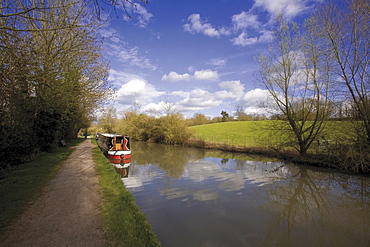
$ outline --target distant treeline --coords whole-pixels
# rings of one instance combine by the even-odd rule
[[[282,157],[294,161],[358,173],[370,173],[370,156],[367,145],[358,138],[358,130],[361,126],[361,121],[326,121],[323,130],[311,144],[305,155],[299,155],[299,143],[290,128],[287,120],[235,121],[215,122],[201,114],[196,114],[191,118],[185,118],[182,114],[176,113],[168,114],[161,117],[153,117],[142,113],[126,112],[122,118],[117,118],[114,113],[109,111],[99,119],[99,123],[88,129],[92,133],[101,132],[118,133],[126,135],[135,140],[170,144],[189,145],[204,148],[215,148],[224,150],[256,154],[271,155],[275,157]]]

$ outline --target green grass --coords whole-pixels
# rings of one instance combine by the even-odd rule
[[[107,231],[111,241],[111,246],[125,246],[129,247],[152,246],[161,246],[156,236],[152,231],[150,225],[147,221],[145,216],[136,204],[132,195],[124,186],[120,178],[119,174],[115,171],[113,166],[109,162],[96,145],[93,151],[94,162],[99,176],[99,182],[102,193],[102,202],[100,206],[100,211],[102,215],[104,227]]]
[[[195,131],[194,137],[198,139],[202,139],[208,142],[220,143],[230,145],[253,147],[267,146],[275,140],[271,138],[276,138],[273,131],[271,130],[270,121],[237,121],[233,122],[227,122],[211,124],[190,127]]]
[[[236,121],[202,125],[189,127],[195,131],[194,138],[204,140],[207,142],[216,143],[246,147],[269,147],[278,145],[287,141],[290,137],[286,134],[279,133],[278,131],[274,130],[282,121],[267,120],[265,121]],[[351,138],[351,134],[349,130],[351,127],[349,122],[329,121],[327,123],[324,135],[327,140],[347,140]]]
[[[23,164],[16,167],[0,170],[0,193],[1,197],[0,202],[0,239],[3,238],[11,223],[20,217],[20,215],[31,201],[37,198],[42,190],[55,175],[63,163],[68,157],[74,149],[69,147],[67,148],[58,148],[52,153],[42,153],[33,160],[32,162]],[[76,139],[70,146],[77,145],[83,141],[83,139]]]

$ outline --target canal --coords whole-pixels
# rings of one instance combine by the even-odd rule
[[[273,160],[233,153],[149,143],[131,142],[132,160],[128,168],[117,170],[121,175],[123,183],[133,195],[138,205],[144,213],[163,246],[308,246],[370,246],[370,177],[345,174],[332,170],[294,165]]]

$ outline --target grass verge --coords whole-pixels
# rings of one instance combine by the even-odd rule
[[[68,148],[59,148],[51,153],[42,153],[31,162],[14,167],[0,170],[0,237],[0,241],[4,238],[6,233],[13,222],[18,219],[29,203],[38,197],[42,190],[56,174],[63,163],[74,150],[72,147],[81,143],[85,139],[76,139],[70,144]]]
[[[102,201],[100,205],[100,211],[102,215],[104,227],[107,231],[112,246],[125,246],[129,247],[152,246],[161,246],[161,245],[155,234],[151,231],[151,226],[147,221],[145,216],[136,204],[132,195],[124,186],[119,175],[102,153],[96,145],[93,151],[93,158],[99,178],[99,182],[102,194]]]
[[[242,121],[218,123],[195,126],[190,127],[195,133],[193,138],[188,140],[186,145],[196,147],[221,150],[241,153],[262,155],[300,164],[331,168],[353,173],[370,174],[370,167],[369,163],[370,157],[366,152],[361,153],[362,149],[355,146],[355,133],[352,131],[356,123],[344,121],[330,121],[326,123],[326,127],[323,132],[311,146],[308,152],[305,156],[300,156],[296,150],[294,150],[292,143],[292,137],[285,132],[280,132],[278,128],[281,126],[282,121],[267,120],[269,121]],[[327,140],[333,145],[320,146],[319,140]]]

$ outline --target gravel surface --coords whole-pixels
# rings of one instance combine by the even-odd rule
[[[20,218],[12,227],[13,228],[8,237],[4,242],[0,244],[2,246],[71,246],[106,246],[105,232],[101,229],[98,206],[100,198],[99,193],[98,179],[92,159],[92,151],[94,146],[88,138],[77,147],[61,167],[56,176],[44,190],[42,194],[35,202],[31,203],[29,207]]]

